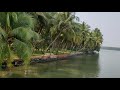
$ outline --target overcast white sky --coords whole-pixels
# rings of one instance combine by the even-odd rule
[[[89,26],[90,24],[91,28],[96,28],[96,27],[100,29],[103,35],[104,40],[103,45],[104,46],[109,46],[120,47],[120,12],[76,12],[76,14],[80,19],[80,21],[85,21]]]

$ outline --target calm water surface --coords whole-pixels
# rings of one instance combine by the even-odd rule
[[[3,78],[120,78],[120,57],[120,51],[108,50],[101,50],[99,54],[100,55],[90,55],[78,56],[74,58],[72,58],[68,60],[59,61],[46,63],[38,64],[27,67],[26,69],[23,67],[22,66],[20,67],[13,68],[12,71],[0,71],[0,77]]]

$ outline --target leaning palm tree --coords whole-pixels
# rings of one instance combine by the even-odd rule
[[[8,67],[11,67],[12,66],[11,62],[13,61],[13,57],[11,56],[15,55],[21,59],[23,59],[25,64],[26,65],[27,65],[29,60],[30,60],[30,57],[32,53],[32,48],[33,50],[31,42],[38,39],[39,38],[38,34],[34,31],[34,26],[35,22],[34,18],[30,15],[24,12],[0,12],[0,62],[2,65],[2,62],[7,61],[8,65]]]
[[[73,35],[74,34],[74,30],[73,29],[72,24],[74,21],[74,19],[79,19],[77,18],[76,18],[74,13],[72,12],[56,12],[58,13],[54,14],[53,18],[54,17],[53,25],[54,24],[50,29],[51,34],[52,38],[52,41],[47,48],[46,51],[53,45],[54,45],[56,41],[56,43],[64,41],[65,39],[68,40],[69,39],[70,40],[73,38],[69,35]]]
[[[80,26],[80,30],[81,30],[80,34],[81,42],[81,50],[84,51],[86,44],[85,46],[85,42],[86,42],[88,38],[87,38],[90,32],[90,28],[84,21]]]

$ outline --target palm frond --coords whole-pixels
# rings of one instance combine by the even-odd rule
[[[14,22],[17,22],[18,20],[18,16],[16,12],[12,12],[12,18]]]
[[[24,14],[18,14],[17,17],[18,18],[18,22],[12,24],[14,25],[12,26],[13,28],[14,29],[18,27],[26,27],[24,28],[28,27],[32,29],[34,29],[34,25],[36,24],[36,20],[30,15],[26,13],[22,13]]]
[[[17,28],[12,30],[12,33],[16,38],[27,42],[31,40],[32,39],[37,39],[35,40],[39,39],[39,35],[35,32],[30,29],[30,28],[19,27]]]
[[[0,34],[1,38],[5,40],[7,38],[7,34],[6,34],[5,30],[3,30],[0,26]]]
[[[29,62],[28,60],[29,60],[32,54],[32,46],[29,42],[29,44],[21,41],[17,39],[15,39],[15,41],[13,43],[13,47],[15,50],[15,52],[18,56],[19,57],[24,60],[24,61]]]

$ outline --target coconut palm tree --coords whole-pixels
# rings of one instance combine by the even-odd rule
[[[89,24],[88,26],[84,21],[80,26],[80,31],[81,29],[80,35],[81,41],[80,46],[82,51],[84,51],[86,44],[87,40],[88,42],[87,38],[88,40],[87,36],[89,36],[90,28]]]
[[[95,28],[95,30],[93,32],[95,40],[95,50],[98,51],[100,50],[101,45],[103,41],[103,36],[99,29],[97,28]]]
[[[74,33],[72,22],[73,24],[74,20],[75,18],[76,20],[75,14],[71,12],[56,12],[58,13],[54,14],[55,21],[54,22],[54,26],[50,28],[51,35],[53,39],[51,40],[53,40],[49,46],[48,46],[47,50],[54,44],[55,44],[56,41],[58,44],[58,42],[62,42],[66,40],[70,41],[70,39],[71,41],[73,37],[72,37]]]
[[[21,59],[23,59],[25,64],[27,65],[29,60],[30,60],[30,56],[32,55],[32,48],[33,50],[31,42],[38,39],[39,37],[38,35],[34,30],[35,19],[30,15],[24,12],[0,12],[0,63],[4,62],[4,60],[7,60],[8,66],[9,67],[10,67],[12,66],[11,62],[13,61],[13,57],[12,59],[13,54],[17,56]]]

